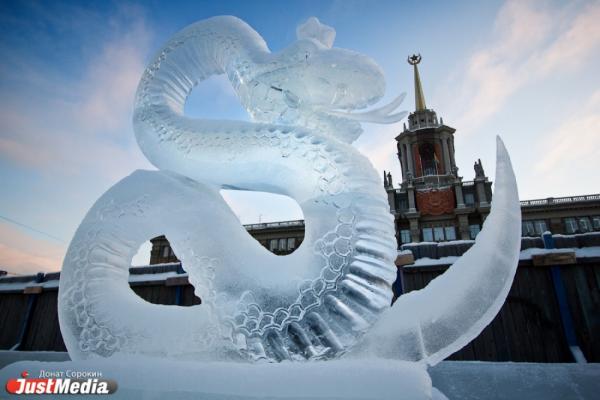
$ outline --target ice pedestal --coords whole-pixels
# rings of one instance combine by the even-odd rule
[[[118,385],[117,391],[108,397],[112,399],[233,399],[237,400],[248,399],[333,399],[380,400],[391,399],[398,400],[443,399],[432,386],[431,380],[423,364],[378,359],[342,360],[302,363],[291,362],[250,364],[246,363],[211,362],[206,363],[186,362],[139,357],[125,359],[117,356],[110,359],[99,359],[82,362],[44,362],[22,361],[10,365],[0,371],[0,380],[5,383],[8,379],[20,377],[22,371],[28,371],[30,379],[38,377],[41,371],[62,371],[101,372],[103,378],[115,380]]]

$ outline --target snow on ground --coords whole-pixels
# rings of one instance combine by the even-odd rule
[[[269,364],[256,365],[222,364],[212,371],[207,371],[215,365],[172,361],[167,365],[158,367],[156,360],[148,359],[144,362],[111,363],[105,360],[86,363],[56,362],[57,359],[68,360],[68,354],[57,352],[28,352],[0,351],[0,367],[19,359],[31,359],[46,360],[55,362],[24,361],[0,370],[0,381],[16,377],[25,369],[34,374],[42,368],[47,371],[65,370],[69,368],[76,370],[93,371],[97,368],[105,374],[104,378],[115,379],[119,386],[116,394],[106,398],[115,399],[133,399],[142,397],[148,399],[229,399],[233,400],[250,399],[256,400],[267,391],[288,390],[287,400],[305,398],[304,394],[328,387],[331,391],[323,390],[320,400],[328,399],[360,399],[361,394],[372,389],[372,385],[380,386],[367,397],[361,398],[385,399],[386,389],[391,394],[390,398],[401,399],[413,394],[409,387],[428,387],[427,379],[422,373],[411,368],[404,370],[393,361],[357,361],[340,369],[340,362],[325,363]],[[428,370],[434,386],[451,400],[565,400],[595,400],[600,390],[600,364],[548,364],[500,362],[445,361]],[[217,394],[207,394],[207,389],[214,389],[222,384],[231,395]],[[264,385],[251,397],[250,386],[260,384]],[[242,370],[255,367],[259,369],[241,377]],[[327,397],[336,386],[340,385],[337,395]],[[270,369],[280,369],[272,375]],[[244,382],[251,379],[260,379],[254,382]],[[417,394],[414,398],[426,398]],[[72,400],[76,396],[67,396]]]
[[[109,399],[196,399],[211,400],[304,399],[403,400],[432,399],[432,389],[430,377],[422,364],[388,360],[344,360],[305,362],[263,363],[254,364],[244,363],[211,362],[207,363],[174,361],[165,359],[133,358],[117,358],[70,362],[49,362],[25,361],[14,363],[0,370],[0,381],[5,382],[11,378],[19,378],[22,371],[28,371],[30,378],[39,377],[40,371],[62,371],[101,372],[104,379],[113,379],[118,383],[118,390]],[[35,395],[35,399],[51,397]],[[72,400],[78,396],[67,396]]]

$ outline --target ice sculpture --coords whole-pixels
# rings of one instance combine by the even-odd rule
[[[402,100],[402,95],[379,109],[357,112],[381,99],[386,85],[381,71],[371,59],[348,50],[332,48],[335,32],[312,17],[296,31],[298,40],[278,53],[271,53],[258,33],[236,17],[216,17],[193,24],[175,35],[158,53],[144,73],[136,95],[134,115],[136,138],[145,155],[160,171],[136,171],[106,192],[86,215],[68,249],[60,279],[59,314],[61,329],[72,360],[127,354],[210,360],[234,359],[279,361],[334,358],[348,352],[376,322],[376,330],[365,337],[353,354],[379,352],[375,340],[392,343],[391,336],[401,337],[402,343],[394,347],[398,359],[418,360],[445,355],[487,324],[503,300],[512,278],[518,245],[511,237],[520,217],[514,178],[504,147],[499,146],[497,189],[491,214],[475,247],[462,265],[488,251],[495,255],[472,275],[463,275],[454,267],[422,293],[413,294],[390,310],[391,286],[396,276],[396,242],[393,221],[383,186],[370,162],[350,145],[362,133],[360,122],[393,123],[404,117],[405,113],[392,114]],[[218,192],[221,188],[272,192],[292,197],[301,205],[306,221],[305,241],[297,251],[283,258],[271,254],[248,235]],[[185,308],[156,305],[145,302],[128,288],[128,270],[132,256],[146,239],[165,233],[187,272],[203,305]],[[225,73],[254,122],[189,119],[183,113],[186,98],[199,81]],[[488,273],[496,273],[503,281],[488,285],[485,297],[477,287]],[[465,296],[478,295],[478,308],[470,314]],[[435,297],[448,289],[454,310]],[[500,236],[501,248],[494,252],[485,242],[491,241]],[[490,221],[501,221],[508,229],[489,230]],[[415,306],[419,315],[409,317]],[[460,287],[447,287],[460,280]]]

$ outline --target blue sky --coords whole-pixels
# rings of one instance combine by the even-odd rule
[[[424,59],[420,65],[427,105],[437,111],[447,124],[456,128],[456,159],[465,181],[473,178],[473,161],[480,157],[488,175],[494,176],[494,135],[502,135],[512,156],[522,199],[600,192],[596,171],[600,170],[600,73],[600,2],[524,1],[405,2],[395,1],[372,1],[108,2],[4,2],[0,3],[0,245],[0,269],[23,273],[60,269],[66,247],[86,211],[105,190],[137,168],[152,168],[135,145],[131,123],[133,97],[141,72],[155,51],[174,33],[192,22],[215,15],[233,14],[245,20],[264,37],[273,52],[282,49],[294,40],[296,26],[313,15],[337,30],[335,46],[349,48],[371,56],[384,69],[388,82],[387,101],[403,91],[409,92],[403,108],[413,109],[412,70],[406,63],[407,54],[420,51]],[[193,116],[247,119],[225,79],[210,79],[193,92],[185,111]],[[302,217],[299,208],[289,199],[271,197],[267,200],[256,194],[225,194],[243,223]],[[394,139],[402,125],[367,125],[356,146],[369,157],[378,170],[391,170],[396,183],[401,179]],[[35,229],[24,228],[6,218]]]

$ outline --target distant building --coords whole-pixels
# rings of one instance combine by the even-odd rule
[[[249,234],[257,240],[266,248],[272,252],[279,255],[284,255],[292,253],[302,242],[304,238],[304,220],[296,220],[290,221],[263,223],[244,225]]]
[[[391,212],[395,218],[396,235],[399,249],[403,244],[422,242],[437,242],[475,239],[489,213],[492,199],[492,183],[485,173],[481,159],[474,162],[474,177],[472,181],[463,181],[463,177],[459,175],[455,160],[454,134],[457,130],[443,123],[443,119],[438,117],[435,111],[427,108],[417,64],[421,61],[421,55],[412,55],[407,61],[413,66],[415,93],[415,111],[409,114],[408,124],[396,138],[397,152],[402,174],[402,182],[395,188],[391,173],[384,171],[383,177]],[[600,194],[521,201],[522,219],[522,237],[539,237],[545,230],[557,234],[573,234],[600,231]],[[248,233],[275,254],[284,255],[290,253],[302,243],[304,235],[304,221],[285,221],[280,222],[245,225]],[[152,239],[151,264],[177,261],[165,236]]]
[[[278,255],[284,255],[292,253],[302,242],[304,238],[304,220],[296,220],[294,221],[273,222],[244,225],[249,234],[255,238],[262,245],[272,252]],[[150,260],[150,264],[157,264],[174,262],[178,261],[166,237],[160,236],[155,238],[151,239],[152,247]]]

